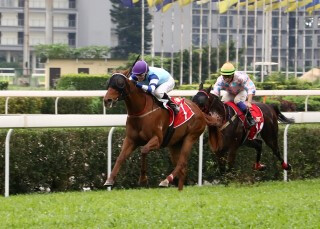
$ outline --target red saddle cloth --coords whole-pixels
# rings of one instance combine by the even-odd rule
[[[194,114],[194,113],[190,107],[186,104],[184,99],[183,98],[173,97],[170,99],[181,108],[180,109],[179,113],[175,116],[171,108],[167,105],[167,109],[169,110],[170,114],[169,126],[173,124],[173,127],[176,128],[183,124],[191,118]]]
[[[258,134],[262,129],[263,128],[264,120],[263,114],[261,110],[257,105],[253,104],[252,103],[252,108],[251,106],[250,111],[253,117],[256,122],[256,125],[251,127],[249,131],[248,138],[250,140],[252,140],[256,138]],[[240,119],[244,124],[245,128],[249,127],[246,121],[245,115],[240,109],[234,102],[226,102],[226,104],[232,108],[237,114]]]

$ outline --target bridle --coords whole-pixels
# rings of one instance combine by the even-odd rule
[[[107,88],[108,89],[110,87],[114,89],[119,92],[120,96],[118,97],[118,101],[125,100],[126,96],[127,98],[131,92],[130,88],[129,86],[129,90],[126,90],[127,80],[126,82],[127,78],[124,74],[120,73],[113,73],[108,83]],[[115,76],[122,76],[124,80],[123,82],[124,82],[123,84],[119,85],[120,84],[119,80],[115,79],[111,79]],[[109,84],[111,83],[112,85]]]

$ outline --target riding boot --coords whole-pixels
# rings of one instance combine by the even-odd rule
[[[253,117],[252,116],[251,112],[250,112],[248,108],[246,114],[247,124],[248,122],[249,127],[255,126],[256,123]]]
[[[165,99],[169,101],[167,103],[169,107],[173,110],[175,116],[176,115],[179,113],[180,109],[180,107],[173,102],[169,96],[165,93],[164,94],[164,95],[162,99]]]

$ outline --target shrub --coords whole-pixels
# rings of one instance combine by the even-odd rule
[[[10,193],[25,193],[37,191],[42,188],[49,188],[54,191],[81,190],[84,186],[93,189],[103,189],[103,183],[106,179],[107,165],[107,139],[109,128],[74,128],[70,129],[15,129],[10,140],[15,143],[10,145]],[[288,140],[288,160],[294,169],[288,173],[288,179],[295,179],[314,178],[320,176],[319,164],[320,160],[320,144],[312,144],[317,141],[320,134],[319,124],[296,124],[289,127]],[[262,162],[268,166],[268,170],[261,172],[252,172],[252,166],[255,161],[256,153],[252,148],[241,147],[237,154],[234,179],[241,181],[245,176],[253,180],[283,180],[282,170],[279,162],[268,147],[263,144]],[[160,181],[166,177],[173,169],[169,157],[167,149],[161,149],[148,155],[148,174],[150,187],[157,187]],[[116,180],[115,188],[132,188],[139,187],[137,183],[140,172],[140,152],[138,148],[128,159],[121,168]],[[203,180],[211,181],[219,177],[217,161],[207,143],[208,136],[205,131],[204,140],[203,171]],[[188,162],[188,173],[186,183],[192,185],[197,183],[198,175],[198,142],[192,146],[191,156]],[[112,165],[114,165],[117,156],[121,149],[125,134],[124,128],[118,128],[114,133],[112,144]],[[0,163],[0,192],[4,192],[4,163]],[[0,130],[0,143],[3,147],[0,153],[0,158],[4,158],[4,146],[6,131]],[[284,125],[281,125],[279,135],[280,150],[282,150],[283,134]]]
[[[111,77],[108,75],[99,75],[79,74],[67,74],[69,75],[64,75],[58,80],[56,88],[59,90],[106,90],[107,80]]]
[[[0,90],[7,90],[8,88],[9,82],[7,81],[0,81]]]

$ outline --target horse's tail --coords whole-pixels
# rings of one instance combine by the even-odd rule
[[[288,118],[283,115],[280,111],[278,107],[279,106],[277,106],[273,104],[272,106],[275,111],[277,115],[278,121],[282,122],[280,123],[290,124],[295,122],[294,119],[295,118]]]

